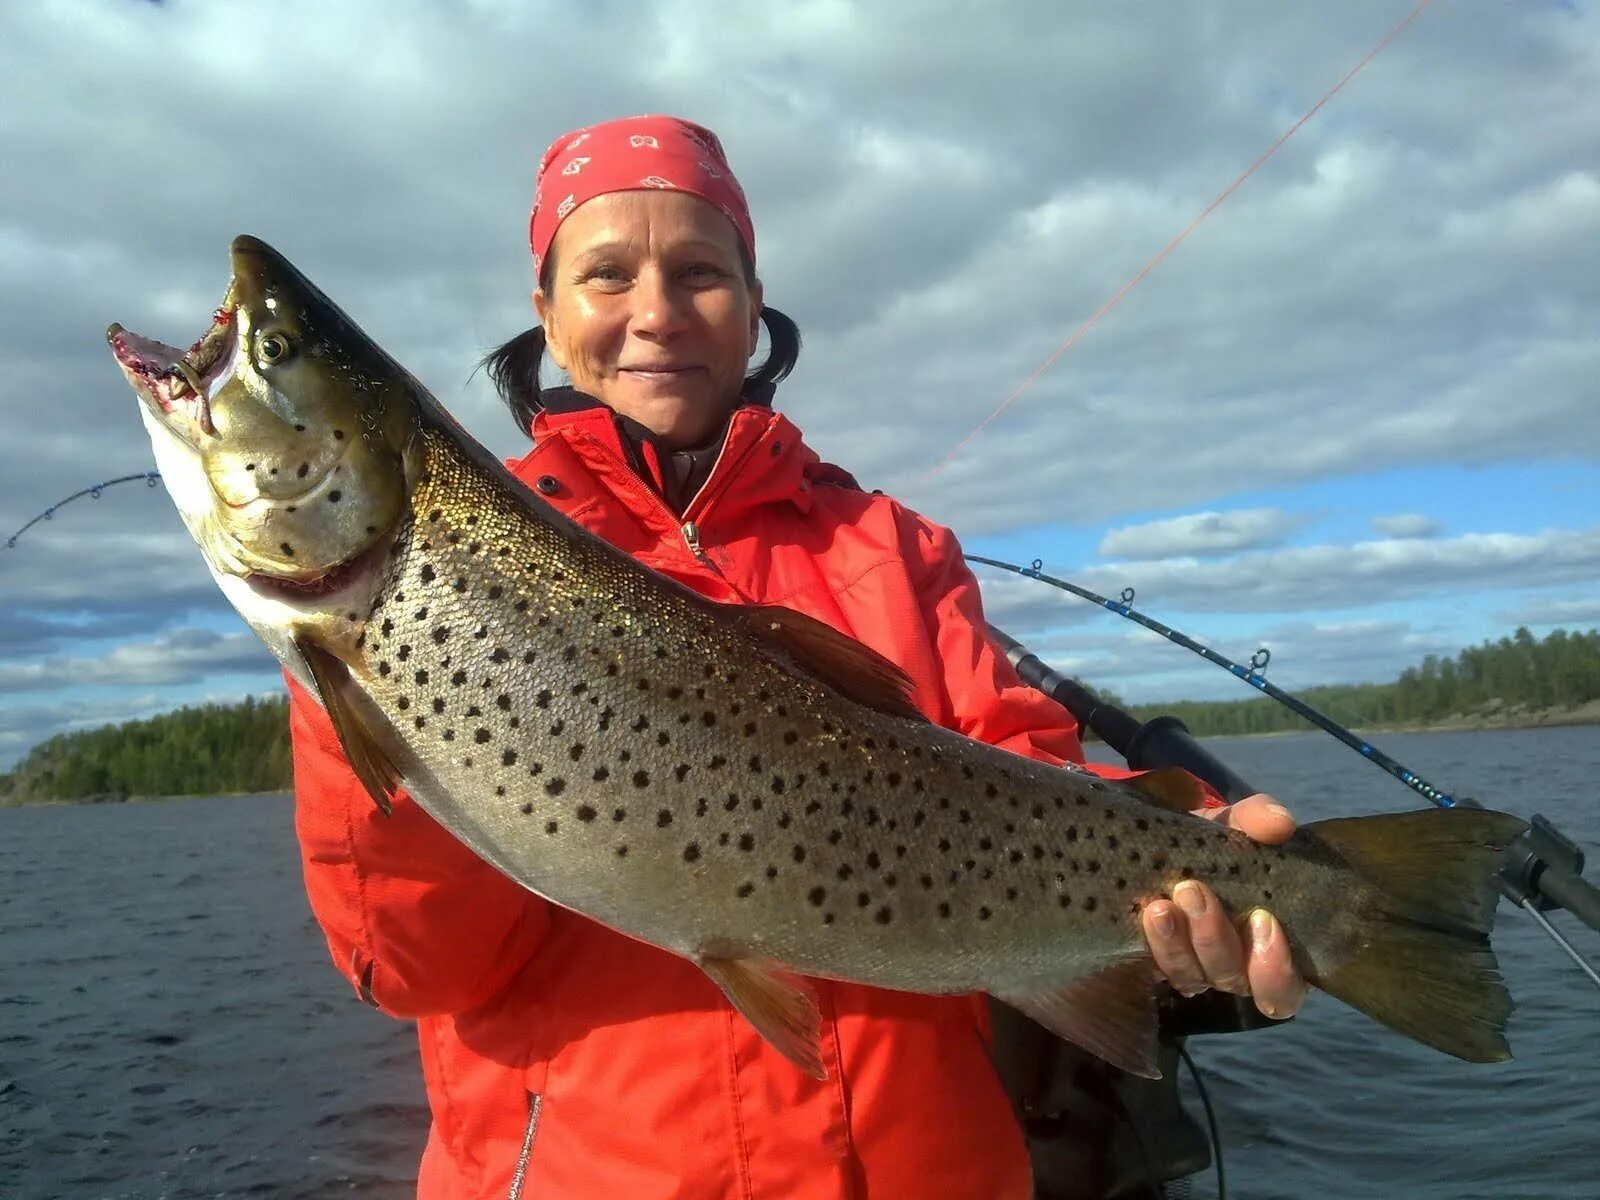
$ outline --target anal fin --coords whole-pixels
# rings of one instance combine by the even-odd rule
[[[378,808],[386,816],[391,814],[389,795],[401,786],[401,776],[364,713],[371,703],[352,678],[348,667],[341,659],[306,637],[295,637],[294,646],[309,668],[349,763]]]
[[[1160,1079],[1157,1039],[1158,1020],[1155,999],[1156,971],[1149,955],[1140,955],[1054,990],[1030,993],[996,994],[998,998],[1062,1038],[1130,1073],[1149,1079]]]
[[[716,982],[735,1009],[745,1017],[763,1038],[802,1071],[819,1080],[827,1078],[820,1051],[820,1014],[815,1000],[808,988],[772,965],[750,957],[700,958],[699,965]]]

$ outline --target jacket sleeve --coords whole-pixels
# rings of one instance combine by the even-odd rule
[[[948,707],[944,722],[960,733],[1025,756],[1056,764],[1075,763],[1104,778],[1129,778],[1142,773],[1122,766],[1085,762],[1075,719],[1061,704],[1022,682],[1012,665],[990,640],[977,581],[964,559],[959,545],[952,531],[917,517],[911,535],[916,545],[907,548],[920,565],[916,583],[923,619],[943,668],[942,682]],[[1202,783],[1208,806],[1221,801]]]
[[[350,768],[325,710],[290,678],[290,719],[296,801],[294,816],[311,907],[326,936],[335,963],[363,999],[393,1016],[409,1018],[464,1011],[492,997],[523,967],[539,945],[549,924],[549,905],[476,857],[402,792],[392,797],[392,815],[382,815]]]

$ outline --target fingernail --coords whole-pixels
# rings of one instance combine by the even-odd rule
[[[1270,913],[1259,909],[1252,912],[1249,922],[1253,947],[1257,952],[1266,949],[1272,941],[1275,927],[1275,922]]]
[[[1175,935],[1177,930],[1177,924],[1172,910],[1166,906],[1154,911],[1152,915],[1156,930],[1160,937],[1169,938]]]
[[[1291,820],[1293,819],[1288,809],[1281,804],[1273,803],[1266,806],[1264,810],[1266,813],[1276,817],[1280,817]]]
[[[1208,906],[1205,893],[1196,882],[1186,881],[1174,888],[1173,898],[1186,914],[1192,917],[1205,915]]]

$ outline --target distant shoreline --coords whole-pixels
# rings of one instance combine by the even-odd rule
[[[1577,706],[1530,709],[1508,705],[1457,715],[1426,723],[1397,723],[1359,727],[1354,731],[1364,736],[1399,733],[1483,732],[1600,724],[1600,699]],[[258,798],[288,796],[288,789],[257,792],[199,793],[150,796],[109,793],[77,798],[0,798],[0,809],[25,807],[109,804],[139,804],[191,798],[202,795],[212,798]],[[1256,733],[1200,735],[1235,738],[1274,738],[1310,732],[1307,728]]]

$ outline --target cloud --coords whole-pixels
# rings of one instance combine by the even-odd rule
[[[1279,545],[1288,533],[1304,523],[1308,518],[1277,509],[1253,508],[1224,512],[1211,511],[1114,529],[1101,540],[1099,551],[1100,556],[1130,559],[1156,559],[1187,555],[1205,557]]]
[[[1497,611],[1494,615],[1496,620],[1510,626],[1533,625],[1561,625],[1573,628],[1593,628],[1600,620],[1600,596],[1592,595],[1530,599],[1514,607]]]
[[[1552,530],[1533,535],[1477,534],[1437,540],[1414,539],[1300,547],[1248,554],[1217,562],[1178,559],[1094,567],[1078,573],[1082,584],[1105,595],[1129,585],[1136,587],[1137,603],[1194,612],[1221,611],[1240,613],[1285,612],[1381,605],[1421,597],[1454,595],[1464,588],[1490,589],[1561,585],[1600,580],[1600,529],[1580,531]]]
[[[0,664],[0,693],[12,694],[84,686],[113,686],[144,687],[193,683],[216,674],[259,673],[266,679],[276,671],[275,660],[254,634],[219,634],[207,629],[182,629],[169,632],[152,641],[121,644],[103,656],[85,657],[53,656],[36,662]]]
[[[1436,536],[1442,531],[1439,523],[1424,514],[1416,513],[1375,516],[1371,523],[1375,531],[1389,538],[1431,538]]]

